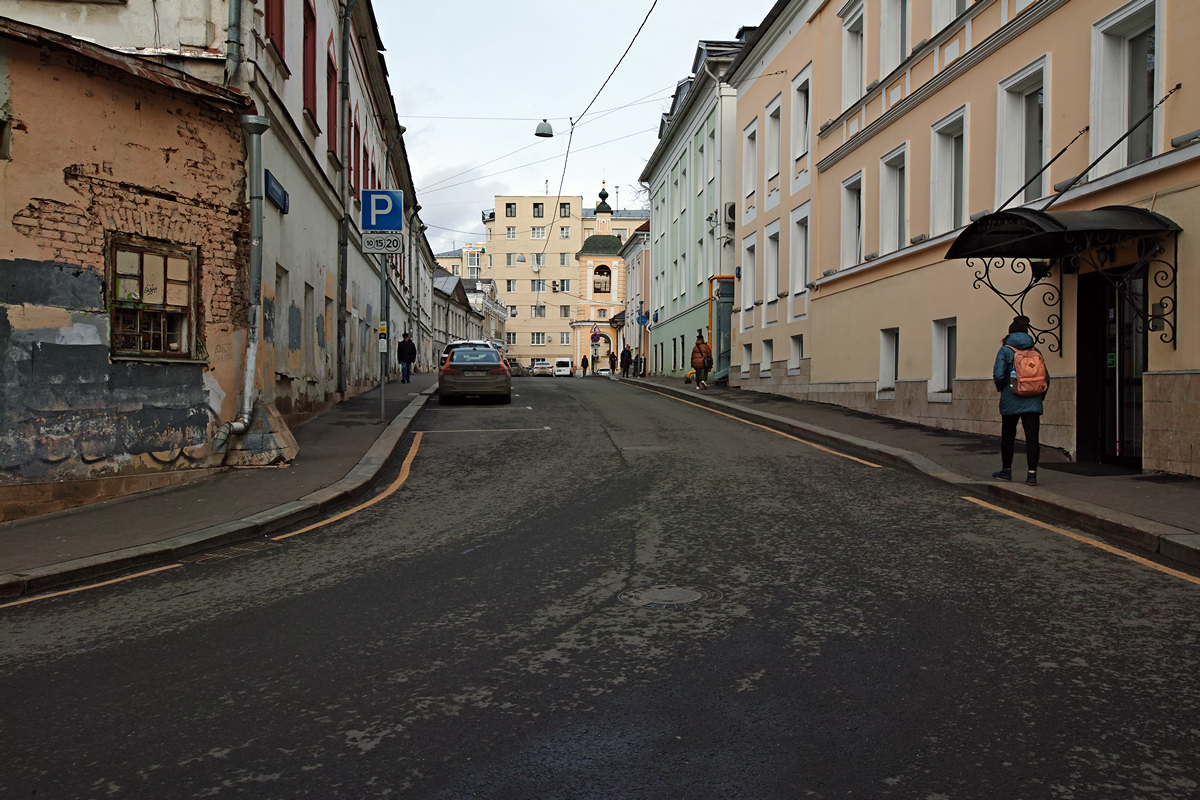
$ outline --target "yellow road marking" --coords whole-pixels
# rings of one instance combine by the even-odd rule
[[[164,571],[184,566],[181,564],[172,564],[90,585],[77,587],[56,592],[29,597],[0,605],[0,609],[64,595],[101,587]]]
[[[385,490],[375,497],[357,506],[327,519],[290,533],[272,537],[272,541],[278,541],[319,528],[352,515],[385,499],[394,493],[402,486],[409,476],[411,465],[417,453],[424,432],[417,432],[412,446],[402,465],[398,478]]]
[[[663,396],[673,400],[693,406],[782,436],[807,445],[824,452],[850,460],[874,468],[880,468],[882,466],[823,446],[780,431],[773,428],[746,420],[702,405],[681,399],[667,394],[642,387],[636,385],[636,388]]]
[[[1200,579],[1180,571],[1159,564],[1152,561],[1130,553],[1116,547],[1034,519],[972,497],[963,496],[963,499],[986,508],[1087,544],[1189,582],[1200,585]]]
[[[530,428],[504,429],[467,429],[445,430],[432,430],[422,431],[422,433],[465,433],[486,432],[490,433],[495,432],[518,432],[541,431],[551,430],[551,426],[542,426],[544,427]]]

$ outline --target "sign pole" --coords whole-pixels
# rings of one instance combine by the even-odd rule
[[[402,252],[403,210],[403,190],[363,190],[362,195],[362,253],[369,255],[388,255]],[[379,381],[380,399],[380,423],[386,423],[386,386],[388,370],[389,347],[387,330],[390,302],[386,261],[379,260],[380,278],[379,335],[380,373]]]

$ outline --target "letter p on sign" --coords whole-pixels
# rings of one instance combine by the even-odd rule
[[[363,231],[387,231],[391,232],[403,230],[403,192],[399,190],[363,190],[363,199],[361,226]]]

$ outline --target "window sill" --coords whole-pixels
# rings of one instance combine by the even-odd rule
[[[327,150],[327,158],[334,166],[336,170],[340,172],[342,170],[343,166],[337,153],[333,150]]]
[[[114,354],[109,357],[112,362],[134,362],[164,364],[175,364],[208,365],[209,361],[205,359],[186,357],[175,357],[122,354]]]
[[[945,390],[947,391],[927,392],[927,399],[929,403],[942,403],[947,404],[953,402],[953,395],[951,390]]]
[[[306,124],[314,135],[320,135],[322,130],[316,119],[313,111],[307,107],[303,109],[302,115]]]
[[[278,67],[284,74],[285,79],[291,78],[291,70],[287,65],[283,55],[278,48],[274,40],[269,38],[266,41],[266,48]]]
[[[765,302],[769,306],[775,306],[778,302],[778,298],[773,298]],[[759,301],[760,302],[755,304],[757,305],[763,301]]]
[[[877,400],[884,401],[895,401],[895,386],[883,388],[877,388]]]
[[[755,307],[760,306],[763,304],[763,300],[755,300],[753,304]]]

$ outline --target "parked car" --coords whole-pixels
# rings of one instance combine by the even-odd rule
[[[596,374],[599,376],[609,376],[612,374],[610,368],[604,367],[606,368],[601,368],[596,370]]]
[[[485,340],[457,340],[448,343],[445,347],[441,355],[439,366],[445,365],[447,357],[451,351],[457,348],[465,346],[485,347],[490,348],[499,352],[497,346],[492,342]]]
[[[508,366],[500,356],[499,352],[484,342],[452,348],[446,355],[446,360],[439,373],[439,404],[451,404],[466,396],[497,397],[501,403],[511,403],[511,374]]]
[[[520,364],[518,360],[514,358],[511,358],[507,360],[511,375],[514,377],[528,377],[529,373],[527,369]]]
[[[535,361],[532,366],[531,373],[534,376],[554,376],[554,369],[549,361]]]
[[[571,359],[567,358],[557,358],[554,363],[554,377],[572,377],[573,369]]]

